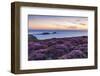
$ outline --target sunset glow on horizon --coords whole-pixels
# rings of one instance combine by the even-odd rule
[[[28,18],[28,25],[29,29],[34,30],[87,30],[88,28],[88,18],[86,17],[80,17],[66,16],[54,16],[40,15],[29,15]]]

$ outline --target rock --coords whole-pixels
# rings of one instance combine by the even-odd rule
[[[67,59],[71,59],[78,58],[83,58],[87,56],[81,51],[79,50],[75,50],[71,51],[68,55],[67,53]]]
[[[60,57],[57,58],[59,59],[68,59],[67,56],[67,54],[65,54]]]
[[[54,45],[48,48],[60,49],[66,52],[67,53],[71,51],[68,49],[71,49],[63,44],[57,44],[55,45]]]
[[[28,44],[28,53],[29,55],[32,51],[33,53],[33,49],[35,52],[34,48],[33,44],[34,46],[34,42],[30,41]]]
[[[48,51],[46,53],[47,57],[52,59],[56,59],[60,56],[64,55],[65,53],[66,52],[62,49],[59,49],[52,48],[48,49]]]
[[[44,49],[48,47],[47,45],[44,45],[37,42],[37,43],[32,44],[31,46],[32,46],[34,50]]]
[[[40,35],[47,35],[51,33],[45,32]]]
[[[56,44],[56,41],[48,41],[47,45],[50,46],[52,46]]]
[[[57,44],[63,44],[65,42],[63,40],[59,40],[58,39]]]
[[[79,47],[79,51],[80,50],[85,54],[86,54],[87,57],[88,53],[88,44],[82,44],[77,47]]]
[[[31,41],[37,41],[38,39],[34,36],[30,34],[28,35],[28,39],[29,43]]]
[[[56,34],[56,32],[52,32],[52,34]]]
[[[62,56],[58,58],[60,59],[72,59],[81,58],[85,58],[86,56],[84,53],[79,50],[74,50],[70,52],[71,53],[65,54]]]
[[[48,49],[38,49],[40,50],[35,50],[35,52],[40,53],[47,53]]]
[[[31,53],[28,58],[28,60],[45,60],[46,59],[46,55],[42,53],[37,52],[39,53],[37,53],[33,52],[35,53]]]
[[[88,38],[88,36],[82,36],[82,38]]]
[[[50,32],[43,32],[45,33],[41,33],[41,35],[45,35],[52,34],[56,34],[56,32],[48,33]]]
[[[72,59],[83,58],[87,58],[88,56],[88,44],[87,40],[88,41],[86,36],[79,37],[63,38],[55,38],[43,40],[31,40],[33,36],[28,36],[31,38],[29,42],[28,43],[28,59],[31,60],[45,60],[60,59]]]

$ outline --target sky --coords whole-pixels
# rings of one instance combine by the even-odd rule
[[[86,17],[82,17],[68,16],[57,16],[43,15],[28,15],[28,25],[29,29],[34,30],[87,30],[88,28],[88,18]]]

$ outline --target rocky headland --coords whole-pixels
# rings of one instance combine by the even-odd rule
[[[75,37],[65,38],[55,38],[43,40],[38,40],[35,36],[31,35],[29,35],[28,38],[28,60],[46,60],[61,59],[74,59],[87,58],[88,56],[88,37],[86,36]]]

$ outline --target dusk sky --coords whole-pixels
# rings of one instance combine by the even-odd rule
[[[53,16],[39,15],[29,15],[28,18],[28,25],[29,29],[38,30],[87,30],[88,28],[88,18],[86,17],[81,17],[67,16]]]

